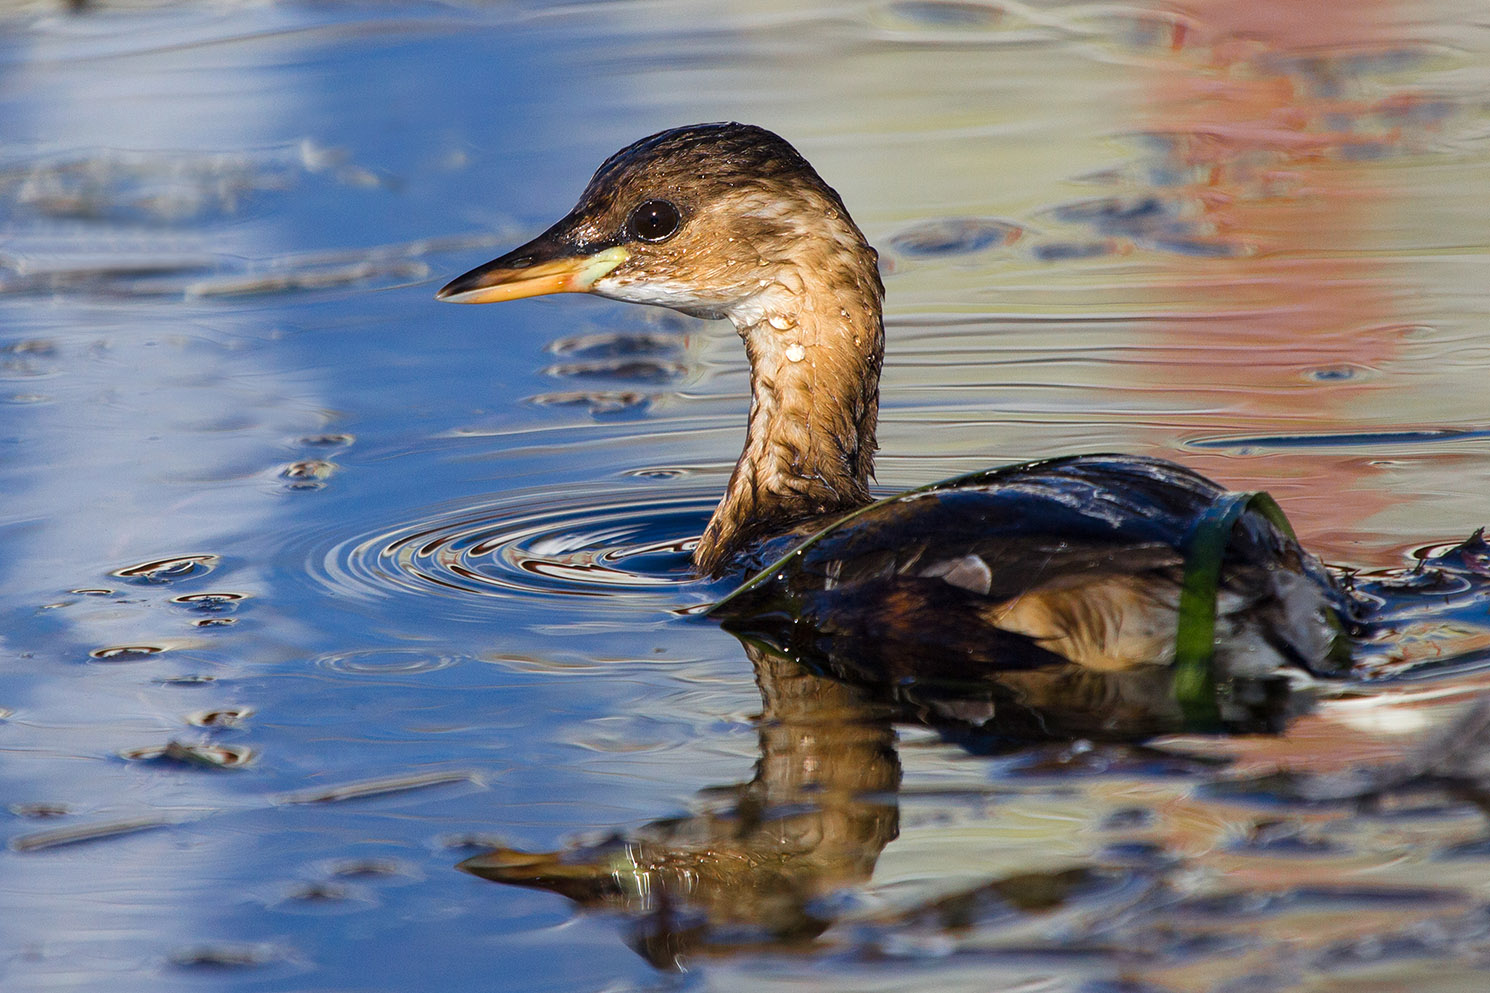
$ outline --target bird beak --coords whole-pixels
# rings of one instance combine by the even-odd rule
[[[548,234],[454,279],[436,294],[436,300],[459,303],[490,303],[564,292],[585,292],[629,257],[624,248],[614,247],[589,255],[580,255],[565,251]]]

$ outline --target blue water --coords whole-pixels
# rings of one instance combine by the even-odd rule
[[[231,4],[0,12],[0,691],[0,983],[8,990],[596,990],[799,987],[980,989],[1040,981],[1055,989],[1211,989],[1220,974],[1300,990],[1322,975],[1482,981],[1485,853],[1463,848],[1485,833],[1473,806],[1449,795],[1417,796],[1376,817],[1207,795],[1207,768],[1067,745],[993,760],[902,726],[899,836],[827,915],[849,921],[809,948],[760,945],[660,969],[627,947],[632,919],[455,870],[488,847],[552,851],[697,811],[713,786],[750,781],[758,757],[756,677],[739,641],[686,611],[720,592],[688,578],[685,542],[702,528],[738,448],[748,385],[730,328],[578,296],[483,308],[436,305],[437,286],[559,217],[601,158],[638,136],[691,120],[745,118],[781,130],[820,167],[885,253],[891,312],[880,483],[888,490],[1019,457],[1101,449],[1178,456],[1243,488],[1271,488],[1327,556],[1380,569],[1485,524],[1487,259],[1483,88],[1490,42],[1450,4],[1334,66],[1352,96],[1414,95],[1376,157],[1338,154],[1391,204],[1333,244],[1269,244],[1270,228],[1230,235],[1186,212],[1195,165],[1166,152],[1144,88],[1149,78],[1215,72],[1168,56],[1172,12],[911,3],[751,14],[721,5]],[[989,914],[972,933],[876,916],[1015,874],[1075,865],[1117,878],[1050,910]],[[1311,305],[1272,268],[1278,257],[1295,266],[1382,257],[1380,270],[1318,275],[1337,289],[1377,280],[1394,311],[1373,322],[1317,317],[1312,340],[1285,317]],[[1253,926],[1172,907],[1234,891],[1257,897]],[[1284,205],[1321,180],[1304,159],[1264,163]],[[1363,889],[1321,899],[1306,887],[1322,879],[1409,893],[1382,912]],[[1276,820],[1306,839],[1338,833],[1337,849],[1266,847]],[[1358,953],[1347,923],[1367,908],[1369,934],[1421,940]],[[1287,332],[1238,360],[1237,341],[1273,322]],[[1257,277],[1258,299],[1206,294]],[[1275,929],[1313,935],[1286,956]],[[1115,950],[1165,932],[1151,955]],[[1444,692],[1477,694],[1473,671]]]

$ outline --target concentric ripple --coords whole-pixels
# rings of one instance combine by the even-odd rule
[[[344,594],[377,595],[420,594],[452,599],[568,596],[590,598],[595,605],[676,609],[697,598],[683,595],[680,588],[697,582],[689,567],[691,550],[712,511],[718,493],[705,492],[663,495],[628,491],[623,494],[590,494],[584,498],[529,494],[485,505],[437,512],[422,520],[342,541],[316,555],[310,564],[312,573]]]

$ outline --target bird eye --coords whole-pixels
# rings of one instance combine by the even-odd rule
[[[646,201],[633,210],[628,221],[628,226],[632,234],[643,241],[660,242],[674,235],[681,224],[681,215],[676,206],[668,201],[655,199]]]

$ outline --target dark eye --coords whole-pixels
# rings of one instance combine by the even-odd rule
[[[665,200],[647,200],[633,210],[628,221],[628,226],[632,234],[643,241],[658,242],[665,240],[675,234],[681,223],[680,213],[675,205]]]

